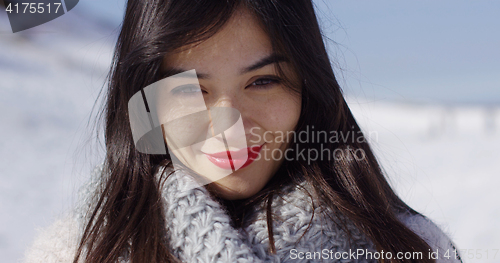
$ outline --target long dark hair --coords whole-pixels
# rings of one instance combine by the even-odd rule
[[[322,143],[322,148],[339,149],[335,158],[319,160],[311,163],[306,160],[285,161],[278,172],[258,196],[269,202],[278,191],[285,177],[294,182],[305,180],[315,188],[316,195],[324,204],[354,223],[374,244],[378,250],[395,253],[402,251],[419,251],[426,255],[430,246],[396,218],[398,213],[418,214],[398,198],[385,179],[377,161],[346,103],[333,72],[311,0],[286,1],[282,0],[216,0],[198,1],[176,0],[129,0],[127,6],[124,20],[117,44],[110,74],[105,112],[105,142],[107,152],[99,195],[89,214],[88,220],[74,262],[81,257],[91,263],[114,262],[122,255],[127,255],[132,262],[177,262],[169,248],[161,202],[160,184],[155,176],[161,166],[171,160],[169,155],[149,155],[140,153],[135,149],[129,123],[127,104],[133,94],[161,78],[160,69],[163,57],[170,52],[187,45],[198,43],[214,35],[227,21],[238,7],[245,7],[256,16],[270,37],[274,52],[286,56],[303,81],[301,89],[302,102],[301,115],[296,129],[297,133],[312,127],[319,131],[335,131],[352,136],[346,140]],[[320,150],[320,143],[306,142],[301,147]],[[274,248],[272,240],[272,224],[269,224],[272,252]],[[409,262],[412,260],[393,260],[393,262]],[[359,157],[360,149],[364,158]],[[421,262],[434,262],[426,259]]]

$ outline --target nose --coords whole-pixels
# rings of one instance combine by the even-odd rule
[[[225,95],[224,96],[220,96],[220,97],[216,99],[215,103],[213,103],[212,105],[208,105],[207,104],[208,108],[213,107],[228,107],[237,108],[237,103],[234,97],[235,96]]]
[[[212,98],[212,103],[207,103],[207,108],[209,109],[213,107],[221,108],[226,107],[234,109],[231,112],[237,111],[241,116],[244,122],[249,116],[248,112],[251,107],[249,107],[248,102],[243,96],[235,93],[228,94],[230,93],[226,93],[221,95],[216,98]]]
[[[229,112],[235,113],[234,109],[235,110],[240,114],[243,119],[245,119],[245,99],[240,96],[237,95],[239,94],[234,94],[224,93],[226,94],[222,94],[216,98],[212,97],[210,101],[208,101],[207,105],[206,103],[207,109],[215,108],[221,108],[228,107],[226,108],[231,108],[233,109]]]
[[[221,114],[222,118],[216,118],[212,120],[216,123],[211,123],[219,127],[225,126],[224,133],[227,139],[231,141],[234,140],[238,141],[243,140],[245,143],[245,127],[247,123],[248,119],[245,112],[244,99],[239,98],[236,94],[221,94],[214,102],[207,106],[208,109],[217,108],[217,111],[212,111],[216,116],[219,111]],[[230,108],[232,109],[224,110],[220,108]],[[232,123],[229,125],[227,124]]]

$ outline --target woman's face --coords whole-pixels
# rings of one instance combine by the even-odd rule
[[[198,77],[199,85],[206,108],[221,107],[235,108],[241,115],[240,122],[241,126],[235,125],[224,133],[193,145],[171,151],[183,162],[199,174],[208,173],[222,174],[225,176],[205,176],[211,178],[208,188],[220,197],[230,200],[248,198],[260,191],[275,173],[281,164],[287,144],[282,135],[293,132],[298,122],[301,106],[300,94],[291,92],[280,79],[273,59],[279,55],[273,53],[269,37],[262,29],[258,21],[247,10],[239,9],[224,27],[213,36],[197,45],[185,47],[164,57],[162,68],[163,72],[182,72],[194,69]],[[296,75],[287,61],[278,57],[281,68],[295,84],[299,83]],[[223,157],[228,149],[234,160],[232,168]]]

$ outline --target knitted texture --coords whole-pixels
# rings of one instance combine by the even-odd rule
[[[174,255],[184,262],[299,262],[377,262],[372,258],[333,259],[334,253],[360,250],[375,252],[373,245],[350,221],[346,220],[350,236],[329,217],[324,216],[325,212],[343,218],[334,211],[327,210],[311,198],[312,187],[304,183],[297,186],[290,186],[283,189],[283,194],[274,196],[271,209],[273,213],[273,233],[277,254],[270,254],[266,210],[257,205],[252,209],[247,223],[243,229],[232,228],[230,217],[221,204],[213,199],[205,188],[198,185],[196,181],[187,174],[177,171],[164,180],[162,193],[168,237]],[[95,190],[98,186],[98,180],[102,172],[98,169],[92,179],[81,191],[81,204],[73,215],[58,221],[50,227],[42,231],[26,254],[25,262],[71,262],[81,234],[81,230],[87,219],[84,215],[85,210],[91,207],[95,199]],[[398,216],[402,222],[427,241],[434,251],[439,248],[439,259],[435,262],[460,262],[453,259],[446,259],[443,254],[445,250],[453,248],[449,238],[432,222],[421,216],[403,214]],[[118,262],[128,262],[125,254]]]
[[[169,233],[172,247],[175,255],[184,262],[262,262],[262,259],[253,254],[250,248],[243,238],[240,232],[234,229],[230,225],[230,218],[221,207],[219,203],[210,198],[209,194],[205,188],[201,187],[191,178],[186,174],[182,174],[177,172],[167,178],[162,195],[166,205],[165,214],[167,226]]]
[[[285,189],[286,195],[274,197],[272,210],[277,212],[274,217],[273,229],[277,255],[269,254],[269,240],[266,214],[264,210],[258,208],[254,212],[255,220],[243,230],[238,230],[231,227],[230,222],[230,217],[218,202],[214,201],[204,187],[197,187],[196,183],[189,175],[177,172],[166,180],[163,197],[167,205],[166,214],[166,220],[170,234],[171,245],[175,255],[185,262],[307,262],[299,259],[292,259],[290,254],[295,248],[296,252],[321,252],[324,248],[333,251],[349,251],[349,249],[369,249],[374,251],[373,246],[353,225],[347,226],[352,233],[352,239],[330,220],[322,217],[320,207],[313,212],[312,201],[300,186]],[[368,262],[361,259],[356,261],[343,261],[346,262]]]

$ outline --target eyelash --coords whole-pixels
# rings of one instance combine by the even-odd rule
[[[264,89],[269,88],[274,85],[280,83],[280,81],[278,78],[272,77],[265,77],[258,79],[249,85],[248,84],[247,88],[251,87],[259,89]],[[255,84],[258,82],[267,82],[264,84]]]
[[[185,85],[182,85],[175,88],[171,91],[172,94],[181,95],[188,95],[196,93],[202,91],[200,92],[205,92],[202,90],[200,90],[200,87],[195,85],[189,84]]]

